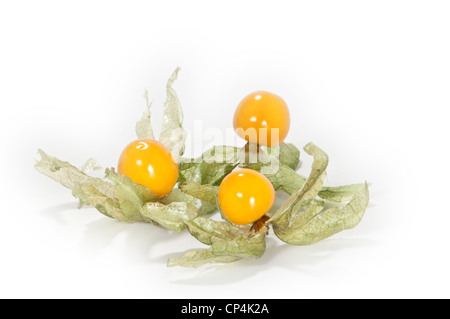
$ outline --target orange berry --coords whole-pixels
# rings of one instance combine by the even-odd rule
[[[118,173],[127,176],[136,183],[141,184],[145,186],[158,196],[162,197],[171,192],[177,181],[179,169],[170,152],[163,144],[151,139],[139,139],[128,144],[121,154],[118,165]]]
[[[279,96],[269,92],[263,91],[257,91],[246,96],[240,103],[235,111],[233,123],[234,128],[238,135],[251,143],[262,145],[270,147],[276,146],[282,142],[286,137],[289,131],[290,125],[290,114],[286,102]],[[278,135],[276,131],[278,129]]]
[[[219,188],[218,198],[221,211],[229,221],[236,224],[243,225],[255,222],[267,213],[273,205],[275,201],[275,191],[269,180],[262,174],[252,169],[244,168],[233,172],[227,175],[222,182]]]

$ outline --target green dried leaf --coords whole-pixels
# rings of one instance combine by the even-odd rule
[[[39,149],[38,152],[41,158],[35,165],[36,170],[60,183],[62,185],[67,188],[76,190],[74,196],[80,199],[80,207],[83,203],[90,204],[88,199],[83,195],[83,191],[79,185],[90,185],[95,188],[97,192],[101,193],[108,197],[113,197],[114,185],[99,178],[91,177],[69,163],[48,155],[44,151]]]
[[[199,267],[206,264],[217,263],[228,263],[237,261],[243,258],[252,258],[256,259],[261,257],[264,253],[266,247],[264,234],[258,234],[257,236],[248,238],[246,236],[242,235],[230,241],[225,240],[214,242],[211,247],[211,249],[206,250],[192,251],[185,254],[179,258],[170,258],[168,261],[168,266]]]
[[[181,191],[200,200],[201,200],[201,206],[198,215],[201,216],[207,215],[217,211],[218,207],[217,199],[219,186],[207,185],[202,185],[198,183],[194,182],[185,182],[187,183],[180,184],[179,187]]]
[[[355,193],[360,191],[366,187],[366,184],[354,184],[350,185],[336,187],[323,187],[318,194],[321,198],[331,201],[338,202],[347,202],[352,199]]]
[[[293,144],[283,142],[279,145],[275,147],[270,148],[266,148],[268,154],[276,156],[279,158],[279,162],[295,171],[297,168],[300,161],[300,150]]]
[[[212,244],[211,247],[214,254],[219,256],[230,256],[244,258],[252,258],[256,259],[261,257],[264,254],[266,246],[265,237],[265,233],[260,233],[256,235],[249,237],[243,234],[232,240],[227,240],[217,241]]]
[[[144,203],[151,201],[158,201],[159,197],[152,192],[151,190],[144,186],[136,183],[126,176],[117,174],[113,168],[105,170],[105,177],[113,182],[115,186],[113,195],[113,199],[118,202],[120,208],[122,213],[127,218],[121,220],[129,222],[138,222],[142,221],[146,222],[150,222],[150,220],[141,214],[141,208]]]
[[[305,210],[295,215],[291,220],[273,224],[273,228],[275,233],[279,238],[287,243],[295,245],[307,245],[312,244],[331,236],[343,230],[352,228],[358,225],[363,216],[369,201],[368,185],[365,183],[365,187],[354,193],[350,201],[344,206],[326,209],[322,206],[310,201]]]
[[[72,190],[73,195],[80,200],[80,204],[90,204],[103,214],[109,217],[128,222],[147,222],[156,223],[166,228],[181,231],[186,227],[184,221],[195,218],[198,214],[197,199],[177,189],[161,199],[143,185],[135,183],[127,177],[116,173],[113,169],[107,169],[105,176],[109,181],[98,178],[90,177],[69,163],[50,156],[40,150],[41,159],[35,166],[37,170],[62,184],[64,186]]]
[[[267,177],[272,184],[275,190],[281,190],[291,195],[303,187],[304,183],[306,182],[306,178],[298,174],[292,167],[296,167],[299,162],[299,155],[300,153],[296,147],[291,144],[286,144],[282,143],[276,147],[262,149],[257,151],[257,154],[246,155],[246,159],[250,158],[257,159],[250,162],[247,160],[241,163],[239,167],[247,167],[258,171]],[[253,151],[246,150],[247,154]]]
[[[186,222],[187,227],[190,233],[201,242],[205,244],[210,245],[217,241],[228,240],[232,240],[241,235],[248,232],[251,228],[248,226],[239,226],[226,222],[222,221],[218,221],[202,217],[198,217],[194,219]]]
[[[323,182],[326,176],[326,170],[328,163],[328,155],[311,142],[303,148],[306,152],[314,157],[311,173],[301,189],[291,195],[287,201],[277,210],[269,220],[268,223],[277,223],[280,218],[282,223],[286,220],[291,220],[298,211],[302,202],[306,200],[316,199],[315,198],[323,185]]]
[[[150,110],[151,104],[149,101],[148,94],[148,90],[145,90],[144,97],[146,101],[146,105],[147,109],[144,112],[142,116],[141,120],[136,123],[136,128],[135,128],[137,136],[139,139],[146,138],[151,139],[155,139],[151,123],[151,114]]]
[[[216,146],[203,153],[202,156],[196,159],[182,159],[179,171],[179,182],[185,182],[192,181],[201,184],[220,185],[221,181],[239,164],[239,148],[226,146]]]
[[[193,235],[201,241],[210,245],[212,247],[208,250],[192,251],[185,254],[179,258],[170,258],[168,262],[168,266],[176,266],[197,267],[211,263],[227,263],[236,261],[245,258],[259,258],[264,254],[266,246],[265,239],[265,233],[259,233],[250,237],[248,231],[226,222],[222,222],[209,220],[209,221],[204,220],[202,221],[188,223],[188,227]]]
[[[218,207],[207,202],[203,201],[201,201],[201,205],[198,214],[199,216],[203,216],[208,215],[212,213],[217,211]]]
[[[164,204],[169,204],[173,202],[187,202],[191,204],[195,205],[197,199],[190,195],[183,192],[179,189],[178,188],[174,188],[170,193],[163,197],[159,199],[160,202]]]
[[[116,173],[114,168],[108,168],[105,172],[105,177],[113,182],[116,186],[114,190],[114,194],[116,198],[120,198],[125,199],[132,202],[138,206],[140,206],[144,203],[150,201],[158,201],[159,197],[155,194],[148,188],[144,185],[138,184],[133,181],[127,176]]]
[[[184,202],[173,202],[166,205],[162,203],[158,202],[148,202],[141,208],[140,213],[145,217],[150,219],[155,222],[164,227],[175,231],[180,232],[185,229],[186,226],[184,222],[197,217],[197,207],[188,203]]]
[[[72,187],[72,193],[74,197],[80,200],[79,208],[84,204],[90,205],[96,208],[100,212],[106,216],[112,218],[123,221],[130,221],[126,215],[121,208],[119,202],[108,196],[103,193],[99,190],[92,184],[85,184],[75,183]]]
[[[187,183],[180,184],[179,187],[181,191],[192,196],[210,204],[217,207],[218,206],[217,201],[219,186],[209,185],[208,184],[204,185],[200,184],[196,182],[185,182]]]
[[[72,194],[80,201],[79,208],[85,204],[91,205],[104,215],[109,217],[128,222],[136,221],[135,206],[126,199],[120,200],[116,197],[117,189],[115,184],[98,178],[91,177],[67,162],[62,161],[54,157],[47,155],[43,150],[39,150],[41,160],[36,163],[35,167],[38,171],[60,183],[62,185],[72,190]]]
[[[306,178],[302,176],[297,173],[291,168],[285,165],[280,165],[279,170],[272,174],[268,173],[264,174],[269,180],[272,184],[275,190],[281,190],[291,195],[297,191],[302,188],[306,181]]]
[[[160,136],[159,141],[169,149],[175,161],[179,163],[184,152],[185,144],[185,140],[187,136],[187,131],[182,127],[183,117],[183,112],[179,100],[175,91],[172,87],[173,83],[177,78],[180,69],[178,66],[172,74],[168,81],[166,86],[167,94],[163,116],[162,129]]]

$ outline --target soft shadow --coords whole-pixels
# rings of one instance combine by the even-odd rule
[[[151,258],[152,247],[158,242],[167,242],[174,238],[178,233],[170,231],[149,223],[140,222],[138,223],[129,223],[116,220],[105,216],[98,212],[95,208],[89,207],[78,209],[78,202],[70,202],[46,208],[41,213],[62,225],[67,225],[69,221],[76,221],[84,231],[84,233],[80,244],[83,252],[90,256],[95,256],[100,254],[110,247],[117,240],[121,240],[117,247],[120,247],[120,252],[126,255],[126,258],[132,261],[147,262],[159,262],[161,258],[159,255]]]
[[[64,224],[65,223],[64,219],[62,215],[62,212],[71,210],[75,210],[78,209],[78,203],[76,202],[67,202],[69,203],[65,203],[53,206],[48,207],[40,211],[41,214],[51,218],[60,224]]]
[[[256,260],[252,259],[244,259],[230,264],[208,265],[195,270],[189,269],[181,271],[187,278],[173,280],[172,283],[184,285],[210,286],[213,285],[227,285],[246,280],[262,271],[266,270],[270,267],[275,267],[308,273],[315,273],[314,269],[318,264],[326,262],[328,258],[332,258],[344,250],[364,248],[378,244],[374,241],[366,238],[334,239],[330,238],[309,246],[296,246],[285,244],[280,244],[279,240],[268,237],[266,252],[262,257]]]
[[[94,256],[106,250],[121,233],[126,232],[130,225],[125,223],[119,222],[115,220],[105,217],[89,223],[83,225],[85,230],[81,245],[84,251]]]
[[[349,250],[361,249],[377,245],[378,243],[372,239],[364,238],[329,238],[311,245],[300,246],[285,244],[277,245],[272,249],[267,251],[264,257],[266,262],[276,262],[277,265],[287,269],[307,271],[308,269],[312,269],[318,264],[326,262],[326,260],[340,254],[342,251]]]
[[[96,221],[89,223],[85,226],[85,234],[83,238],[82,245],[88,251],[92,254],[98,254],[105,250],[116,240],[121,240],[118,245],[120,253],[123,253],[128,261],[147,262],[155,262],[159,263],[160,256],[152,257],[152,250],[157,243],[165,243],[171,240],[178,233],[170,231],[149,223],[140,222],[136,223],[127,223],[107,218],[103,218]]]

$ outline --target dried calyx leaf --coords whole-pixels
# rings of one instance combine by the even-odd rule
[[[114,189],[114,185],[99,178],[92,177],[67,162],[62,161],[54,157],[48,155],[42,150],[37,150],[41,158],[34,167],[41,173],[55,180],[64,186],[72,190],[74,196],[80,200],[80,207],[84,204],[90,204],[94,206],[98,203],[100,205],[100,198],[96,198],[103,196],[109,198],[113,197]],[[85,191],[83,188],[87,187],[89,185],[90,189]],[[98,197],[91,198],[91,193]]]
[[[293,214],[295,214],[296,210],[300,207],[301,201],[308,199],[314,199],[322,187],[326,174],[326,168],[328,164],[328,155],[312,143],[310,143],[304,147],[306,152],[314,157],[312,168],[310,175],[303,185],[303,187],[289,197],[289,198],[271,218],[268,222],[277,222],[281,217],[290,219]]]
[[[177,79],[178,73],[181,68],[177,67],[169,79],[166,86],[167,94],[163,116],[162,129],[160,136],[159,141],[169,149],[174,159],[179,164],[185,148],[185,140],[187,136],[187,131],[182,127],[183,118],[183,114],[180,102],[175,91],[172,87],[173,82]]]
[[[364,183],[364,188],[354,192],[351,199],[345,206],[341,206],[325,209],[322,205],[318,205],[317,202],[303,202],[304,206],[304,210],[296,214],[288,221],[279,222],[273,224],[273,228],[276,235],[282,240],[287,243],[297,245],[310,245],[333,235],[346,229],[350,229],[358,225],[362,218],[368,204],[369,198],[368,185]]]
[[[161,199],[144,186],[136,183],[127,177],[116,173],[114,169],[106,169],[105,176],[106,180],[89,176],[69,163],[48,155],[40,149],[41,160],[36,163],[35,167],[40,172],[72,190],[73,195],[80,200],[80,207],[84,204],[91,205],[103,214],[107,216],[121,221],[132,222],[146,222],[155,223],[169,229],[180,231],[186,227],[184,222],[197,217],[200,211],[197,205],[197,199],[176,189]]]
[[[281,164],[286,166],[294,170],[297,169],[300,162],[300,150],[293,144],[283,142],[277,146],[269,148],[265,148],[267,153],[270,155],[274,155],[279,157],[279,160]]]
[[[217,202],[219,186],[216,186],[208,184],[203,185],[193,181],[189,181],[179,185],[180,190],[187,194],[188,194],[205,202],[217,207],[218,206]]]
[[[207,215],[217,211],[218,209],[218,204],[217,199],[219,186],[216,186],[208,184],[203,185],[193,181],[189,182],[179,184],[179,189],[183,192],[191,196],[200,200],[201,202],[201,207],[198,215]]]
[[[314,156],[311,173],[303,187],[291,196],[273,215],[267,222],[273,226],[275,234],[282,240],[290,244],[301,245],[313,244],[318,241],[326,238],[343,230],[355,227],[361,220],[367,206],[369,198],[368,188],[367,184],[359,184],[336,188],[328,188],[320,194],[326,174],[326,169],[328,162],[328,156],[314,144],[310,143],[305,147],[305,151],[309,154]],[[324,202],[316,200],[317,196],[327,199],[349,199],[345,206],[335,207],[324,209]]]
[[[281,190],[289,194],[292,194],[302,188],[302,187],[307,179],[300,175],[295,171],[286,165],[280,164],[279,169],[273,173],[269,173],[264,171],[265,170],[261,171],[269,180],[272,184],[275,190]]]
[[[366,187],[366,183],[362,184],[353,184],[344,186],[334,187],[324,187],[319,191],[318,196],[324,199],[335,202],[346,202],[351,201],[355,194],[359,192]]]
[[[177,67],[168,80],[166,87],[167,96],[164,105],[163,119],[159,141],[168,148],[176,162],[180,163],[185,147],[185,142],[187,135],[187,131],[182,127],[183,119],[183,114],[180,102],[176,93],[172,86],[178,75],[181,68]],[[145,89],[144,96],[147,107],[143,114],[141,119],[136,124],[136,134],[138,138],[144,138],[155,139],[151,123],[151,114],[150,110],[151,106],[151,102],[149,102],[148,91]]]
[[[140,139],[146,138],[151,139],[155,139],[151,123],[151,114],[150,110],[151,106],[151,102],[149,102],[148,91],[149,90],[145,90],[144,95],[144,96],[146,103],[146,109],[143,114],[141,120],[136,123],[136,129],[135,127],[137,137]]]
[[[171,193],[160,202],[146,202],[141,208],[140,213],[144,216],[164,227],[175,231],[180,232],[186,228],[185,222],[195,218],[198,216],[198,212],[197,201],[192,197],[183,193],[177,189],[174,189]]]
[[[249,226],[240,226],[234,225],[225,221],[217,221],[201,217],[185,222],[190,233],[201,242],[210,246],[210,249],[200,250],[187,252],[181,258],[170,258],[168,261],[168,266],[178,266],[197,267],[211,263],[227,263],[236,261],[245,258],[259,258],[264,254],[266,246],[265,241],[265,233],[259,233],[255,234],[249,233]]]
[[[239,165],[239,148],[228,146],[216,146],[203,153],[199,158],[193,159],[182,159],[180,165],[178,182],[196,182],[200,184],[220,185],[221,181],[235,168]]]
[[[281,143],[280,145],[270,148],[261,148],[261,149],[256,156],[249,156],[252,158],[256,158],[259,160],[255,163],[245,163],[241,162],[240,167],[247,167],[258,171],[267,177],[272,184],[275,190],[282,190],[289,194],[292,194],[302,188],[306,180],[306,178],[298,174],[295,170],[297,168],[300,161],[300,151],[292,144]]]
[[[195,182],[202,185],[220,185],[222,179],[237,167],[245,167],[257,170],[266,176],[271,182],[276,190],[283,190],[289,194],[293,193],[301,188],[307,179],[294,171],[298,167],[299,161],[300,151],[292,144],[281,143],[280,145],[270,148],[263,147],[259,148],[245,147],[241,149],[229,146],[216,146],[203,153],[201,157],[194,159],[181,159],[179,182]]]

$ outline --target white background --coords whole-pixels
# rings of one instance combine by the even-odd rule
[[[1,140],[0,217],[0,298],[419,298],[450,298],[449,211],[448,204],[449,161],[450,53],[450,3],[446,1],[163,1],[2,1],[0,5],[0,136]],[[243,96],[261,88],[281,95],[289,104],[293,124],[287,140],[301,148],[311,140],[330,155],[327,184],[333,186],[370,181],[371,201],[361,225],[311,246],[287,246],[270,234],[265,255],[257,260],[244,260],[233,264],[195,269],[166,267],[166,260],[192,249],[205,247],[186,233],[178,234],[146,224],[127,224],[108,219],[90,207],[79,210],[69,190],[33,170],[38,148],[79,166],[92,156],[104,167],[114,166],[123,147],[134,138],[134,126],[146,106],[142,95],[146,87],[153,102],[153,120],[157,129],[161,118],[167,78],[178,65],[182,68],[174,85],[185,112],[185,127],[192,133],[195,121],[202,121],[203,128],[230,129],[234,109]],[[301,172],[308,175],[311,159],[303,151]]]

